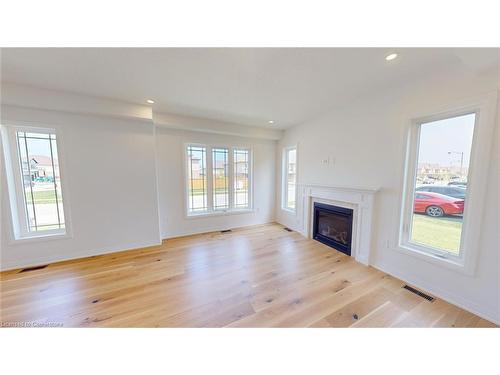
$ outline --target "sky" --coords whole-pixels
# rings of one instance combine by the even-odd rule
[[[421,128],[419,154],[419,163],[437,163],[443,166],[460,166],[460,161],[461,155],[454,153],[457,152],[464,152],[464,160],[463,167],[466,168],[469,164],[475,118],[475,113],[461,116],[422,124]],[[449,151],[455,152],[450,155]]]
[[[30,156],[34,156],[39,155],[50,157],[51,155],[50,150],[50,146],[48,140],[42,139],[37,139],[27,138],[28,145],[28,149]],[[57,143],[53,141],[53,151],[54,159],[57,159]],[[24,148],[24,144],[22,141],[21,144]]]

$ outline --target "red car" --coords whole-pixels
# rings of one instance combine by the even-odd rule
[[[441,217],[445,215],[459,215],[463,214],[464,208],[464,200],[437,193],[427,192],[421,192],[417,191],[415,195],[414,208],[414,213],[423,213],[433,217]]]

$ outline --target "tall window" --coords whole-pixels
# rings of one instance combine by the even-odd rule
[[[296,205],[296,189],[297,157],[297,152],[296,148],[288,148],[284,150],[283,177],[283,208],[290,210],[295,211]]]
[[[250,149],[193,145],[187,145],[187,185],[188,215],[194,215],[251,209],[251,156]]]
[[[243,149],[234,149],[234,204],[235,208],[249,208],[249,150]]]
[[[193,146],[188,146],[187,150],[188,162],[188,193],[189,197],[188,202],[189,212],[203,212],[208,210],[208,191],[206,159],[207,151],[205,147]]]
[[[443,257],[461,257],[461,246],[464,218],[467,214],[466,208],[469,174],[469,166],[476,116],[475,112],[469,114],[416,124],[415,135],[410,149],[412,162],[409,170],[410,178],[407,188],[407,201],[403,229],[404,240],[409,247]]]
[[[10,150],[7,160],[11,161],[7,163],[11,168],[10,173],[7,174],[11,204],[13,211],[14,230],[16,238],[65,233],[66,227],[58,152],[57,137],[54,131],[46,129],[31,129],[9,128],[9,132],[5,133],[5,146]]]
[[[213,156],[212,160],[213,174],[213,204],[214,210],[224,210],[229,208],[229,187],[228,164],[229,149],[225,148],[213,148],[212,151]]]

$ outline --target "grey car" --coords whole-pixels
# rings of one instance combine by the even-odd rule
[[[422,186],[417,188],[416,191],[429,192],[437,193],[449,196],[454,198],[461,199],[465,199],[466,193],[466,189],[461,187],[449,186],[444,186],[428,185],[426,186]]]

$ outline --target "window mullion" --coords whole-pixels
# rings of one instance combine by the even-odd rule
[[[212,147],[208,146],[206,148],[206,171],[207,191],[206,189],[207,197],[207,211],[214,211],[213,182],[214,180],[213,175],[213,154]]]
[[[234,160],[234,148],[228,148],[228,169],[229,193],[229,208],[230,210],[234,209],[234,196],[235,192],[234,185],[234,167],[235,169]]]
[[[190,200],[191,206],[190,204],[191,210],[194,210],[194,184],[193,180],[194,176],[193,171],[192,152],[192,148],[190,145],[187,152],[188,158],[189,167],[188,165],[189,170],[189,174],[188,176],[189,180],[188,195],[188,199]]]
[[[25,188],[23,178],[22,162],[20,150],[21,146],[16,132],[12,129],[7,132],[9,146],[10,144],[10,157],[12,162],[13,182],[14,187],[13,188],[17,211],[16,209],[17,218],[16,222],[20,225],[17,227],[22,235],[26,235],[29,230],[28,218],[29,218],[25,193]]]
[[[52,144],[52,140],[49,135],[49,140],[48,140],[50,148],[51,160],[54,182],[54,190],[56,203],[56,207],[58,220],[58,225],[60,229],[61,227],[61,222],[59,209],[58,196],[57,192],[56,175],[54,163],[53,152]]]
[[[250,150],[251,149],[246,149],[247,172],[247,198],[246,196],[247,207],[245,208],[250,209],[252,206],[251,198],[252,196],[252,177],[253,179],[252,170],[252,162],[251,158],[252,156]]]
[[[26,159],[28,171],[28,173],[30,180],[30,189],[32,200],[33,214],[35,225],[35,231],[39,230],[38,229],[36,214],[34,198],[33,189],[31,181],[31,172],[30,161],[27,143],[26,132],[23,132],[24,136],[26,155]],[[30,226],[28,222],[28,229],[30,232],[31,228],[31,224]],[[24,183],[24,175],[23,177],[23,185]],[[22,164],[21,167],[22,169]]]
[[[288,203],[288,160],[289,154],[287,149],[286,148],[284,155],[285,153],[284,163],[283,170],[284,168],[283,179],[283,197],[284,195],[283,205],[284,209],[288,207],[287,201]]]
[[[17,195],[22,196],[23,210],[19,210],[19,212],[23,212],[26,216],[22,222],[23,232],[28,233],[30,228],[29,221],[28,203],[26,195],[26,189],[24,177],[24,171],[22,161],[21,151],[21,147],[20,138],[16,131],[14,132],[14,136],[17,143],[17,147],[15,148],[17,151],[17,158],[19,162],[19,166],[20,174],[19,172],[20,180],[20,190]],[[19,203],[19,198],[18,201]]]

